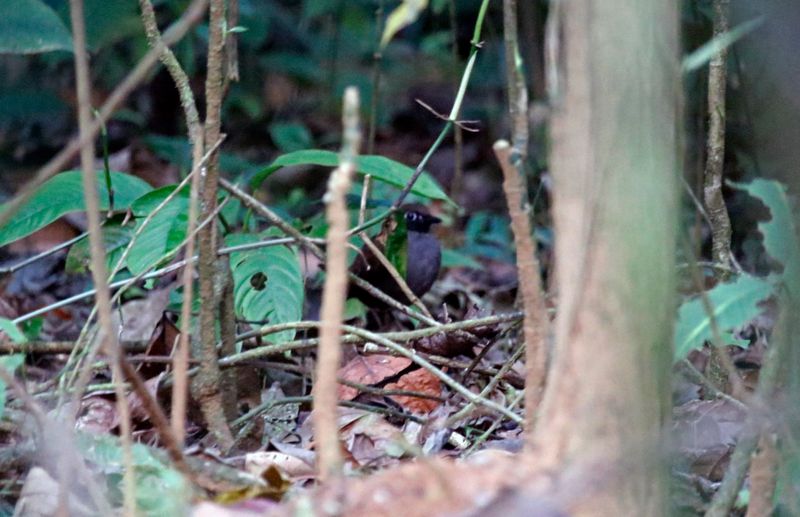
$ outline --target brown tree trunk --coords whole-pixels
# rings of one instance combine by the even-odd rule
[[[556,484],[569,499],[572,515],[663,515],[666,508],[665,468],[660,458],[664,426],[669,414],[669,371],[671,363],[671,331],[674,315],[674,255],[677,215],[679,81],[677,4],[658,0],[568,0],[563,2],[561,61],[565,79],[563,96],[558,100],[553,119],[551,167],[554,179],[554,214],[560,302],[556,325],[554,358],[534,442],[536,465],[558,474]]]

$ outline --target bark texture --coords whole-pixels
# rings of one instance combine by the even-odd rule
[[[677,215],[678,134],[679,90],[677,4],[655,0],[570,0],[561,2],[563,17],[560,64],[563,68],[564,88],[553,116],[551,165],[553,176],[559,310],[555,326],[555,346],[553,362],[535,436],[534,456],[538,466],[556,474],[554,482],[577,499],[570,515],[632,515],[662,516],[666,508],[665,468],[660,459],[662,432],[669,415],[669,371],[671,363],[671,331],[674,313],[674,257]]]

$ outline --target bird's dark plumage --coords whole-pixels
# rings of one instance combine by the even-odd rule
[[[406,282],[413,293],[418,297],[428,292],[438,276],[441,263],[441,247],[437,238],[430,233],[431,226],[442,221],[427,212],[424,208],[413,205],[402,207],[407,230],[407,243]],[[369,248],[365,247],[354,261],[350,271],[398,301],[407,305],[411,303],[388,271],[374,255]],[[357,298],[370,308],[384,308],[384,304],[360,288],[351,284],[349,290],[349,295]]]

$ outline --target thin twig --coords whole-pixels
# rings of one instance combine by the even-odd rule
[[[505,375],[522,355],[525,347],[520,345],[515,352],[507,359],[499,370],[490,380],[480,393],[480,397],[488,397]],[[457,422],[467,417],[473,412],[476,407],[475,403],[471,401],[463,408],[456,413],[450,416],[443,427],[450,427]]]
[[[136,486],[133,468],[130,413],[124,389],[121,384],[123,378],[119,363],[121,352],[117,336],[114,331],[111,310],[110,291],[108,287],[105,252],[100,217],[99,201],[96,188],[97,176],[94,170],[94,158],[93,143],[89,135],[92,116],[88,54],[86,48],[86,38],[83,5],[83,0],[70,0],[70,14],[72,26],[78,105],[80,139],[82,143],[80,155],[83,188],[89,235],[92,277],[97,290],[97,303],[101,345],[111,359],[112,376],[115,381],[116,403],[120,421],[120,437],[123,454],[123,514],[134,515],[136,511]]]
[[[477,55],[478,51],[482,47],[481,36],[483,22],[490,0],[483,0],[476,21],[471,42],[471,49],[453,105],[447,121],[436,139],[415,169],[414,173],[392,205],[391,212],[396,211],[402,204],[412,189],[427,163],[433,154],[438,148],[458,118]]]
[[[469,401],[473,401],[507,417],[516,423],[522,423],[522,418],[517,415],[506,408],[492,401],[474,393],[437,368],[426,359],[419,355],[416,351],[410,350],[378,334],[348,325],[342,325],[343,330],[383,346],[396,353],[411,360],[432,373],[436,377],[449,387],[464,397]]]
[[[4,267],[0,267],[0,274],[11,274],[23,268],[32,264],[72,245],[86,237],[89,234],[85,232],[77,236],[40,253],[9,266]]]
[[[538,260],[536,256],[528,214],[530,206],[524,194],[528,191],[523,187],[522,162],[512,163],[512,152],[507,142],[501,140],[494,144],[494,150],[503,171],[504,179],[503,185],[509,208],[512,229],[515,239],[519,285],[521,291],[525,315],[523,329],[526,347],[526,422],[528,443],[531,443],[536,414],[545,384],[547,357],[547,338],[550,324],[546,308]]]

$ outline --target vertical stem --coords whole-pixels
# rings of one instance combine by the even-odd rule
[[[314,390],[314,431],[318,454],[318,472],[321,481],[325,482],[338,478],[341,474],[342,459],[339,442],[336,411],[337,405],[336,373],[341,361],[341,327],[348,281],[347,270],[347,238],[349,222],[345,196],[349,189],[361,138],[358,120],[359,103],[358,92],[353,86],[345,91],[343,115],[344,137],[339,167],[331,174],[325,199],[327,203],[326,214],[329,225],[327,240],[326,277],[322,300],[320,334]]]
[[[187,241],[185,251],[186,258],[194,256],[195,240],[194,236],[198,212],[198,195],[200,187],[201,174],[197,170],[201,163],[204,151],[203,138],[203,129],[188,78],[172,51],[163,44],[162,37],[157,26],[154,9],[150,0],[140,0],[140,5],[144,27],[150,46],[156,48],[160,46],[163,50],[160,57],[176,85],[184,112],[190,140],[192,144],[192,175],[187,226]],[[191,327],[192,320],[191,311],[194,283],[194,262],[189,260],[183,270],[182,275],[183,289],[179,340],[173,358],[174,383],[172,393],[172,430],[178,443],[183,444],[185,433],[185,417],[188,394],[188,379],[189,339],[192,334]]]
[[[123,385],[124,380],[121,371],[119,358],[121,353],[117,335],[114,330],[111,312],[110,293],[107,280],[106,260],[101,227],[97,186],[97,176],[94,170],[93,142],[88,136],[91,124],[91,100],[88,55],[86,49],[85,26],[82,0],[70,0],[70,13],[73,32],[75,68],[76,73],[80,138],[83,143],[80,149],[82,180],[89,233],[92,278],[95,285],[100,331],[99,337],[108,356],[114,381],[116,400],[120,421],[120,431],[125,469],[123,475],[124,515],[133,515],[136,507],[135,482],[130,436],[131,426],[129,409]]]
[[[508,205],[515,242],[518,280],[525,315],[523,325],[526,360],[525,404],[526,416],[526,442],[531,446],[533,439],[533,432],[537,411],[540,404],[546,375],[547,347],[546,339],[549,332],[550,324],[547,313],[538,260],[536,256],[528,214],[530,205],[523,196],[524,189],[519,168],[512,163],[514,153],[507,142],[502,140],[494,143],[494,151],[501,166],[504,177],[503,186]]]
[[[517,0],[504,0],[503,6],[504,20],[504,42],[509,114],[511,121],[513,147],[509,147],[508,142],[500,141],[495,144],[494,149],[503,170],[504,180],[503,185],[509,208],[516,245],[518,276],[525,317],[523,328],[526,347],[526,390],[525,401],[528,444],[532,443],[536,412],[540,403],[546,375],[547,351],[546,339],[549,329],[549,320],[547,315],[539,265],[530,222],[531,207],[529,201],[526,181],[525,168],[529,140],[528,113],[528,92],[519,51],[517,7]]]
[[[712,59],[709,66],[708,95],[709,124],[707,146],[707,160],[705,169],[704,200],[711,223],[712,241],[712,260],[723,266],[729,266],[730,262],[731,230],[730,221],[722,192],[725,146],[726,96],[726,78],[727,48],[723,48]],[[716,38],[729,30],[729,0],[713,0],[713,34]],[[722,280],[729,274],[721,272]]]
[[[724,281],[730,276],[729,268],[731,261],[731,228],[729,216],[722,193],[725,148],[726,92],[726,78],[727,48],[723,48],[712,59],[709,65],[708,94],[709,126],[707,144],[707,158],[704,176],[704,200],[711,227],[712,241],[712,261],[724,267],[716,270],[720,279]],[[723,365],[725,349],[713,347],[708,370],[709,377],[716,385],[724,390],[729,381]],[[716,38],[729,30],[728,12],[729,8],[729,0],[713,0],[713,33]]]
[[[450,197],[457,202],[461,192],[463,181],[463,132],[461,127],[456,126],[454,130],[454,172],[450,192]],[[450,0],[449,5],[449,10],[451,37],[451,51],[454,64],[458,64],[459,60],[458,45],[458,31],[456,1]]]
[[[201,230],[198,237],[199,249],[199,292],[201,299],[205,301],[200,307],[200,342],[197,347],[200,369],[193,382],[193,390],[200,404],[209,429],[224,450],[233,445],[233,437],[225,416],[222,397],[220,392],[221,378],[216,348],[216,322],[217,308],[215,304],[218,300],[214,287],[216,274],[217,225],[213,222]],[[205,146],[213,145],[220,138],[221,110],[223,91],[223,75],[222,71],[224,39],[223,29],[225,18],[224,0],[210,0],[209,39],[206,82],[205,86],[206,96]],[[204,178],[201,202],[201,217],[205,219],[213,214],[216,207],[219,171],[219,152],[215,151],[209,158]]]

